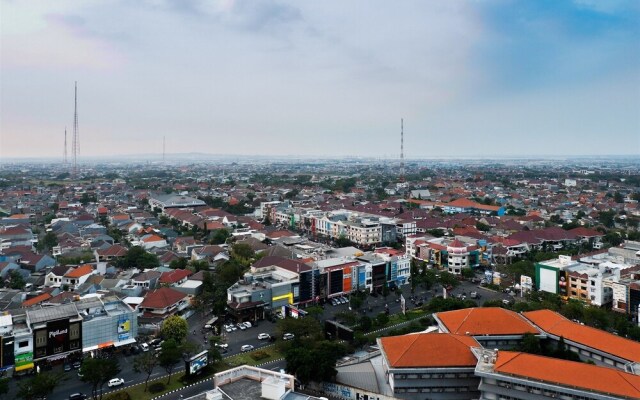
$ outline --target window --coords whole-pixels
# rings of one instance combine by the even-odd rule
[[[69,340],[76,340],[80,338],[80,324],[78,323],[74,324],[71,324],[70,327]]]
[[[28,340],[24,340],[26,341],[22,341],[18,342],[18,347],[21,348],[28,347],[29,343]]]

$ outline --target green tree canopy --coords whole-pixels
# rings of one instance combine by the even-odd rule
[[[186,320],[178,316],[174,315],[164,320],[161,330],[161,334],[165,341],[173,340],[177,345],[181,344],[187,336],[188,332],[188,324]]]
[[[164,368],[168,376],[167,386],[171,381],[171,375],[176,365],[182,361],[182,355],[181,348],[174,339],[169,339],[164,341],[161,348],[161,352],[158,358],[159,360],[159,365]]]
[[[18,384],[18,390],[17,397],[18,397],[24,400],[33,400],[48,397],[62,381],[66,379],[63,373],[59,373],[43,372],[30,379],[23,381]]]
[[[135,268],[154,268],[159,266],[159,261],[157,257],[153,254],[149,253],[143,248],[139,246],[132,246],[128,251],[126,255],[121,259],[119,263],[121,267],[126,269]]]
[[[156,358],[152,351],[148,351],[141,354],[134,359],[134,372],[141,372],[146,374],[145,385],[144,391],[147,392],[148,382],[150,377],[154,370],[158,365],[159,361],[157,357]]]
[[[82,373],[82,380],[91,384],[92,386],[92,395],[94,399],[102,399],[102,387],[111,379],[115,377],[120,371],[118,360],[115,358],[88,358],[83,361],[81,369]]]

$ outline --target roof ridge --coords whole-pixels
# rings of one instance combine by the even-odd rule
[[[508,355],[513,355],[507,360],[505,360],[500,364],[498,366],[497,359],[495,364],[494,365],[494,369],[503,367],[507,364],[526,353],[520,352],[505,351]],[[501,352],[497,353],[500,354],[500,353]]]
[[[415,343],[422,335],[418,334],[419,335],[411,335],[415,337],[414,338],[411,342],[401,354],[397,357],[396,358],[395,362],[397,363],[400,359],[404,357],[404,356]]]
[[[459,330],[463,325],[469,317],[475,308],[468,308],[470,309],[465,309],[468,310],[466,315],[462,320],[455,330],[457,333]],[[450,332],[453,333],[455,333],[454,332]]]
[[[639,392],[640,392],[640,385],[637,386],[632,382],[628,379],[627,380],[628,373],[627,373],[623,371],[616,371],[619,376],[632,387]]]

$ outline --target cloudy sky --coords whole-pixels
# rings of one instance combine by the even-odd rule
[[[404,118],[405,158],[620,154],[640,155],[640,2],[633,0],[532,0],[336,1],[162,0],[128,1],[0,0],[1,51],[0,132],[0,157],[62,157],[65,126],[71,143],[73,120],[74,82],[78,80],[80,157],[151,153],[161,154],[164,136],[167,153],[201,152],[210,154],[399,157],[400,119]]]

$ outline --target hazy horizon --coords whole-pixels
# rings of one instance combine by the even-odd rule
[[[640,2],[615,0],[531,1],[505,0],[474,1],[320,2],[222,0],[213,2],[160,0],[134,2],[26,1],[0,0],[0,115],[0,160],[31,159],[62,159],[65,126],[70,160],[73,129],[74,82],[78,80],[78,107],[81,163],[100,158],[162,155],[164,137],[167,155],[196,153],[230,157],[361,158],[396,160],[400,153],[400,118],[404,118],[404,151],[406,159],[564,158],[614,155],[624,157],[640,156]]]

